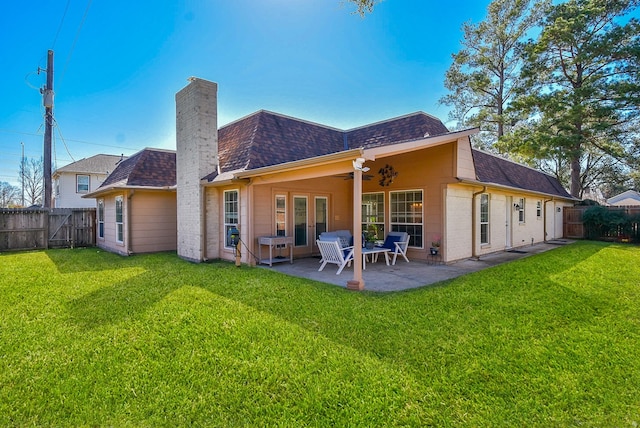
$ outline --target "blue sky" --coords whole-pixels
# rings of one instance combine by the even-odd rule
[[[430,113],[446,121],[448,110],[437,102],[444,93],[444,74],[451,62],[451,54],[459,50],[462,22],[483,20],[488,2],[463,0],[451,3],[411,0],[386,0],[376,6],[374,12],[361,19],[352,4],[339,0],[185,0],[174,1],[66,0],[7,1],[0,16],[0,54],[3,60],[0,69],[0,180],[17,185],[22,141],[26,158],[42,156],[44,110],[39,89],[45,82],[45,73],[37,74],[38,67],[45,69],[48,48],[55,50],[55,91],[54,168],[99,153],[130,155],[146,147],[175,149],[175,93],[185,86],[190,75],[217,82],[219,126],[263,109],[346,129],[420,110]]]

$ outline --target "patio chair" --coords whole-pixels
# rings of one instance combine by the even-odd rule
[[[322,264],[318,270],[321,272],[328,263],[339,265],[336,275],[340,274],[346,265],[350,266],[353,259],[353,246],[344,248],[340,246],[339,239],[331,240],[322,240],[318,239],[316,242],[322,257]]]
[[[353,237],[349,230],[339,230],[335,231],[330,231],[324,232],[319,235],[318,239],[322,241],[333,241],[338,240],[339,244],[343,249],[348,247],[353,246]],[[319,263],[323,263],[323,258],[321,253],[321,258]]]
[[[409,261],[406,255],[407,248],[409,243],[410,235],[405,232],[395,232],[391,231],[393,232],[389,232],[384,242],[380,247],[387,248],[390,250],[390,254],[394,254],[393,255],[392,265],[395,265],[396,261],[398,255],[401,255],[408,263]]]

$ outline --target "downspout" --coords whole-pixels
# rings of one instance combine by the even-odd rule
[[[546,206],[548,202],[554,201],[554,200],[553,196],[551,199],[545,200],[544,199],[543,206],[543,242],[547,242],[547,237],[546,210]],[[555,215],[553,216],[554,220],[554,232],[555,230]]]
[[[247,214],[245,217],[247,220],[246,231],[245,236],[248,242],[245,243],[246,247],[245,258],[246,258],[245,262],[250,266],[255,266],[256,262],[255,258],[251,257],[252,253],[256,254],[255,253],[255,248],[254,246],[256,241],[253,236],[254,222],[255,216],[249,215],[252,211],[253,193],[253,189],[252,185],[253,179],[250,178],[246,186],[247,200],[246,204]],[[249,243],[253,248],[249,249]]]
[[[477,218],[476,199],[477,195],[481,194],[486,192],[486,184],[480,191],[473,193],[472,198],[472,257],[477,258],[479,257],[477,253]]]
[[[201,213],[202,217],[201,222],[201,231],[202,259],[203,263],[208,261],[207,250],[207,227],[206,223],[207,217],[207,208],[206,204],[207,200],[206,195],[206,188],[200,185],[201,198]]]
[[[135,190],[131,190],[127,196],[127,216],[126,239],[126,251],[128,255],[133,254],[132,250],[131,241],[131,220],[132,202],[132,198],[135,194]]]
[[[205,223],[206,219],[205,190],[201,183],[199,183],[198,186],[200,202],[200,208],[199,212],[200,220],[200,243],[200,261],[206,261],[206,240],[205,242],[206,232]]]

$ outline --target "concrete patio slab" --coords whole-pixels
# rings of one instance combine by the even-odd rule
[[[365,290],[381,292],[399,291],[421,287],[443,281],[490,267],[554,249],[574,242],[569,240],[560,239],[518,248],[511,251],[498,252],[472,259],[461,260],[450,264],[432,264],[422,261],[412,261],[408,263],[402,259],[398,259],[395,266],[385,266],[384,257],[380,257],[377,263],[367,263],[366,268],[363,272],[363,277],[365,284]],[[267,269],[272,269],[288,275],[310,279],[332,284],[346,288],[347,281],[353,278],[353,268],[346,267],[340,275],[336,275],[337,265],[327,265],[322,272],[318,272],[320,257],[309,258],[295,259],[293,264],[286,262],[275,264],[271,267],[264,265],[259,265]]]

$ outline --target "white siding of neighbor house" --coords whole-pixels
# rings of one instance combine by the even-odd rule
[[[85,194],[96,190],[103,183],[107,176],[106,174],[63,172],[59,172],[54,182],[53,194],[53,204],[55,208],[96,208],[96,199],[90,198],[81,198]],[[89,192],[83,193],[77,193],[76,180],[76,175],[89,175]]]

